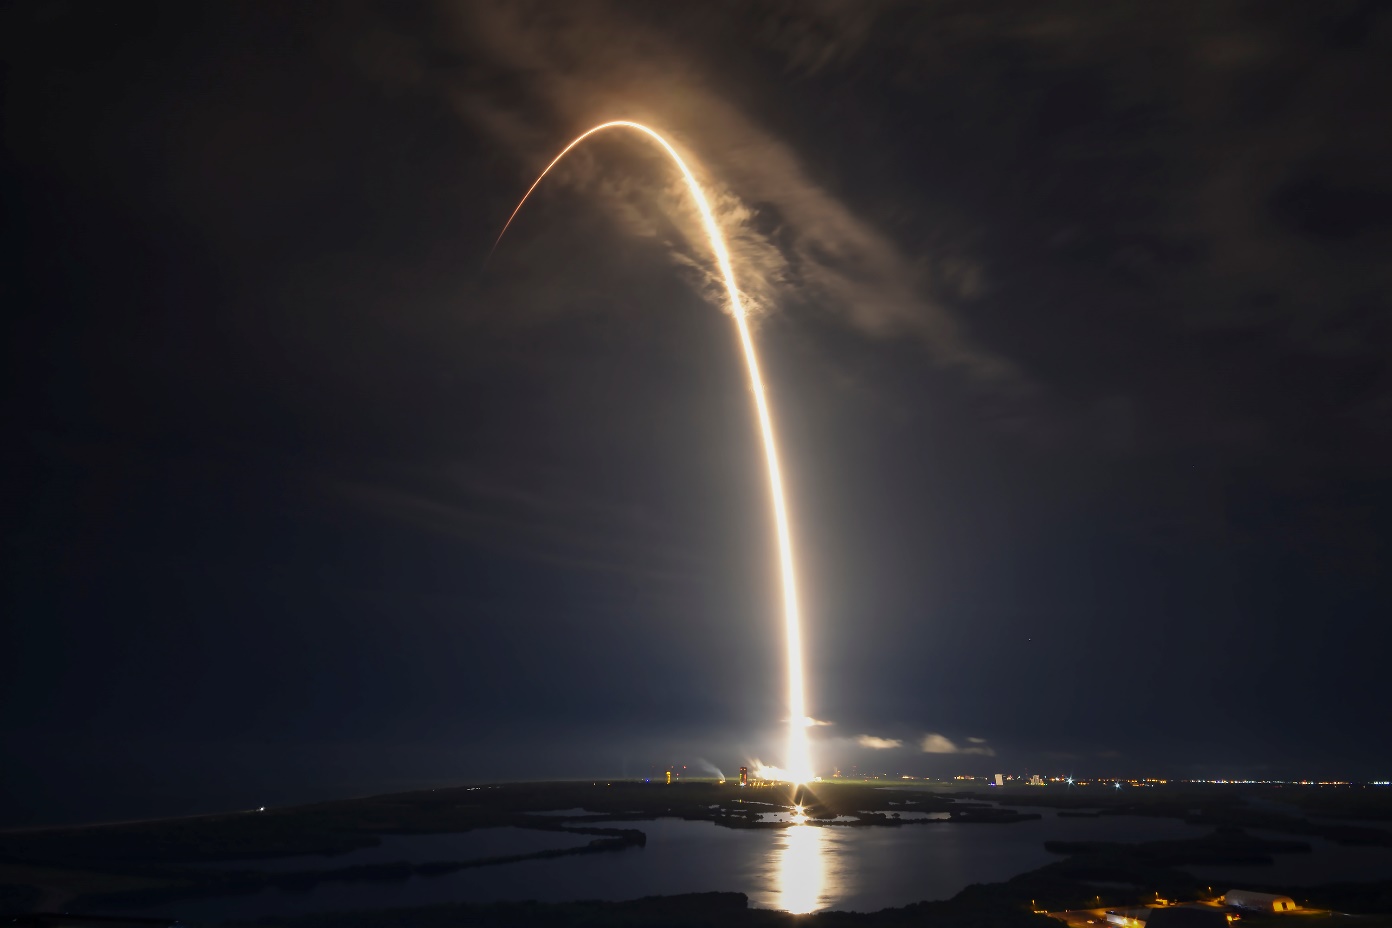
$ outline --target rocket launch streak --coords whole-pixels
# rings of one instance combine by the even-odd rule
[[[612,121],[595,126],[574,139],[548,164],[522,198],[508,219],[493,246],[494,251],[531,194],[551,170],[573,149],[592,135],[612,128],[627,128],[643,133],[657,143],[677,166],[700,213],[705,231],[725,285],[749,374],[766,461],[772,500],[783,596],[789,702],[789,739],[784,773],[795,784],[812,780],[812,773],[807,732],[809,721],[806,710],[802,636],[791,540],[778,455],[769,407],[745,310],[735,279],[728,250],[703,189],[684,160],[664,137],[647,126],[632,121]]]

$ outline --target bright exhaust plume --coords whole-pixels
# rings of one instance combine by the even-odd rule
[[[550,172],[571,150],[598,132],[618,128],[630,129],[644,134],[662,148],[681,173],[698,210],[729,299],[730,310],[737,327],[753,395],[768,474],[781,579],[785,631],[789,713],[787,754],[783,768],[777,768],[780,779],[801,783],[813,779],[807,730],[802,633],[787,509],[771,415],[746,312],[735,279],[727,247],[705,193],[685,161],[664,137],[644,124],[628,121],[611,121],[592,127],[573,140],[550,162],[520,200],[493,245],[494,250],[534,190]]]

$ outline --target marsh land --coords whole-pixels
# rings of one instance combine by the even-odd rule
[[[1317,789],[1175,785],[1148,789],[1012,789],[983,791],[846,782],[818,783],[795,796],[784,789],[702,781],[665,785],[624,780],[469,786],[186,819],[0,833],[0,913],[66,911],[178,918],[182,924],[343,925],[609,924],[769,925],[809,919],[818,924],[1054,925],[1037,912],[1210,898],[1233,886],[1293,894],[1309,909],[1359,914],[1359,926],[1392,926],[1392,792],[1374,788]],[[1303,928],[1326,916],[1302,915]]]

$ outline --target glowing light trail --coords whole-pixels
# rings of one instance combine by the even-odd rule
[[[656,131],[642,124],[629,121],[609,121],[591,128],[573,140],[549,163],[526,192],[508,219],[493,246],[494,250],[532,193],[552,169],[573,149],[591,136],[608,129],[625,128],[641,132],[657,143],[677,166],[698,209],[727,292],[743,350],[754,398],[770,483],[783,596],[789,702],[789,742],[784,774],[795,783],[809,782],[813,777],[808,743],[802,636],[791,540],[782,480],[770,411],[745,310],[735,279],[728,250],[703,189],[686,163],[668,141]]]

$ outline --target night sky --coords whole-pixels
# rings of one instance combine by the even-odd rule
[[[1392,771],[1392,579],[1392,8],[1379,2],[782,2],[751,3],[17,4],[0,13],[4,66],[5,564],[0,628],[0,824],[204,811],[502,777],[642,775],[667,764],[778,762],[785,714],[779,601],[765,472],[739,347],[677,174],[634,134],[598,137],[540,187],[486,268],[483,260],[517,199],[560,146],[595,122],[631,117],[668,133],[709,185],[749,294],[782,448],[805,606],[816,765],[915,774],[1015,772],[1181,776],[1341,776],[1385,779]]]

